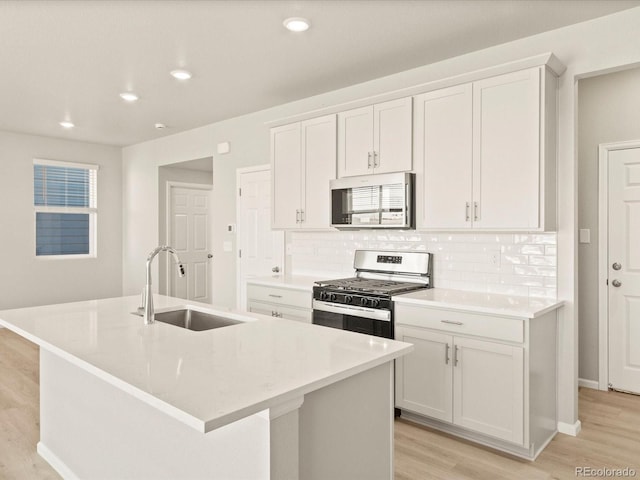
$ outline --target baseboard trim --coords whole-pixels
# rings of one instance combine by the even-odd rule
[[[37,452],[60,476],[66,480],[81,480],[71,469],[45,445],[41,441],[37,443]]]
[[[530,461],[534,460],[541,450],[536,453],[532,448],[526,448],[498,439],[457,426],[428,417],[402,410],[400,418],[422,425],[483,445],[488,447],[493,448]],[[555,433],[548,439],[549,442]]]
[[[579,419],[573,424],[562,422],[558,422],[558,432],[572,436],[577,436],[581,430],[581,423]]]
[[[591,380],[579,378],[578,381],[578,386],[592,389],[599,390],[599,382],[595,380]]]

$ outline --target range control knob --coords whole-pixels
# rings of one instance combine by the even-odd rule
[[[370,305],[375,308],[379,307],[380,303],[380,300],[378,299],[373,299],[370,301]]]
[[[331,301],[335,301],[337,297],[336,294],[332,293],[330,294],[329,295],[329,300]]]
[[[353,297],[350,295],[345,295],[344,300],[345,303],[350,304],[353,302]]]
[[[366,306],[368,302],[367,303],[367,298],[363,297],[360,299],[360,303],[362,306]]]
[[[319,295],[320,299],[322,300],[326,300],[327,296],[327,293],[323,291],[321,291]]]

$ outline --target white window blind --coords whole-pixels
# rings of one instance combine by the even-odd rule
[[[95,230],[97,210],[97,166],[47,160],[34,160],[34,200],[36,227],[36,256],[71,255],[95,255]]]

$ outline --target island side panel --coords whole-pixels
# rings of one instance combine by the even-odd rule
[[[356,479],[379,480],[391,480],[393,476],[393,360],[382,365],[306,395],[299,412],[300,446],[300,478],[307,480],[351,480]]]
[[[37,451],[66,478],[87,478],[96,479],[133,478],[140,480],[223,478],[227,480],[236,479],[269,479],[269,423],[268,412],[261,412],[207,433],[201,433],[152,407],[41,347],[40,355],[41,417],[41,438]]]

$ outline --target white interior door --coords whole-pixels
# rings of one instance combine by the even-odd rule
[[[640,148],[609,151],[608,171],[609,191],[608,212],[609,223],[608,240],[608,307],[609,329],[609,383],[615,389],[640,393]]]
[[[279,272],[283,274],[284,264],[284,232],[271,229],[270,221],[271,217],[271,171],[269,166],[252,169],[239,170],[237,177],[238,189],[237,218],[238,264],[237,306],[242,309],[246,309],[246,280],[251,277],[272,275]]]
[[[211,304],[210,269],[210,202],[211,192],[208,187],[198,188],[188,188],[176,186],[171,186],[170,191],[169,233],[170,245],[175,248],[185,268],[185,277],[179,278],[172,258],[168,258],[168,275],[169,295],[177,297]]]

